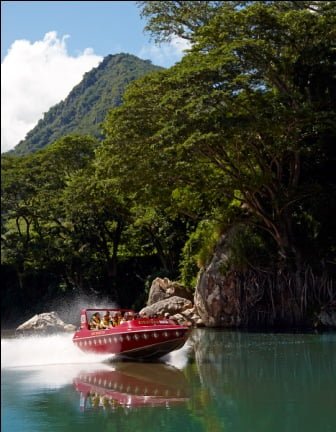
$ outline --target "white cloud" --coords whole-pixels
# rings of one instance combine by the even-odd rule
[[[70,56],[67,51],[66,42],[68,35],[58,38],[57,33],[53,31],[45,34],[43,40],[32,42],[25,40],[16,40],[11,46],[1,65],[1,151],[5,152],[13,148],[36,125],[38,121],[49,108],[64,99],[76,84],[80,82],[84,73],[97,66],[103,57],[94,54],[91,48],[86,49],[75,57]]]
[[[186,50],[190,48],[190,44],[187,40],[177,37],[173,37],[170,43],[163,43],[160,45],[153,45],[149,44],[142,47],[138,55],[144,59],[150,59],[153,64],[165,67],[168,67],[177,62],[182,58]]]

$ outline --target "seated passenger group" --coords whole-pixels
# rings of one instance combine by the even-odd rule
[[[92,316],[90,320],[90,330],[94,330],[111,328],[117,326],[122,323],[129,320],[133,319],[133,315],[131,313],[125,312],[122,316],[121,312],[116,312],[112,317],[109,311],[106,311],[106,312],[102,320],[99,312],[95,312]]]

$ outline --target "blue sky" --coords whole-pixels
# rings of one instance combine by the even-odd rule
[[[185,41],[175,39],[169,44],[157,46],[143,30],[146,23],[140,16],[140,11],[134,1],[1,1],[1,106],[2,110],[1,143],[1,151],[4,152],[15,146],[38,121],[49,108],[65,98],[74,86],[80,82],[84,73],[97,66],[104,56],[121,52],[130,53],[144,59],[149,59],[155,64],[168,67],[179,61],[183,54],[183,49],[187,47]]]
[[[2,60],[10,45],[17,39],[27,39],[31,41],[41,40],[46,32],[55,31],[60,35],[70,35],[67,45],[69,54],[74,55],[90,46],[96,54],[104,56],[118,52],[126,52],[138,55],[142,47],[149,43],[149,36],[143,33],[145,21],[140,18],[139,10],[134,1],[2,1],[1,5],[2,11],[2,42]]]

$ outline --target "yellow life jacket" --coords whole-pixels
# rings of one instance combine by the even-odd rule
[[[93,316],[90,321],[90,326],[94,327],[98,327],[99,329],[100,325],[100,320],[97,316]]]
[[[109,326],[111,325],[111,320],[109,316],[107,317],[104,316],[102,323],[103,325],[108,327]]]

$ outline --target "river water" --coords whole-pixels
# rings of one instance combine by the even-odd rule
[[[324,432],[336,432],[336,333],[315,334],[255,333],[223,331],[207,329],[195,329],[186,345],[180,350],[172,353],[159,362],[147,363],[119,362],[108,356],[90,355],[82,353],[72,344],[71,335],[57,335],[46,337],[1,338],[1,366],[2,432],[83,432],[88,431],[111,432]]]

